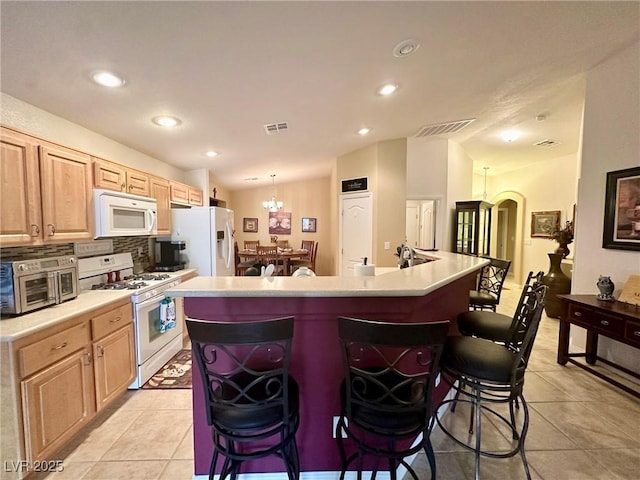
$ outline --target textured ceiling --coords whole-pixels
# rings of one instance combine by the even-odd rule
[[[331,162],[338,156],[381,140],[414,136],[424,125],[473,118],[477,120],[456,134],[443,136],[462,144],[479,172],[487,165],[493,175],[538,161],[575,153],[578,148],[585,72],[639,37],[639,2],[106,2],[1,2],[1,91],[95,131],[153,157],[185,169],[209,168],[228,189],[269,183],[273,172],[280,183],[329,174]],[[128,81],[122,89],[106,90],[88,81],[88,74],[97,68],[115,70]],[[181,117],[183,124],[170,131],[154,126],[149,119],[165,112]],[[410,37],[420,42],[420,49],[406,58],[395,58],[392,53],[395,45]],[[270,136],[265,133],[264,123],[289,122],[288,132]],[[376,89],[387,81],[399,84],[397,93],[389,97],[377,96]],[[523,135],[508,145],[498,135],[506,128],[517,128]],[[537,147],[532,144],[549,139],[558,143],[552,147]],[[363,125],[373,129],[366,138],[355,134]],[[213,148],[221,154],[212,160],[204,152]],[[259,182],[245,182],[246,177],[259,177]]]

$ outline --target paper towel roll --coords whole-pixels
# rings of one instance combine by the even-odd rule
[[[363,265],[364,264],[359,264],[354,266],[354,276],[374,276],[375,274],[375,265],[371,264]]]

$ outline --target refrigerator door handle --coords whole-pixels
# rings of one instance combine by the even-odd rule
[[[229,222],[227,221],[225,224],[226,235],[227,241],[227,249],[225,261],[226,261],[226,267],[230,269],[233,256],[233,245],[232,240],[233,242],[232,235],[233,233]]]

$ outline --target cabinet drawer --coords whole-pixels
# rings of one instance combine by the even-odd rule
[[[631,321],[626,321],[624,336],[627,341],[636,345],[640,346],[640,323]]]
[[[569,319],[571,322],[586,328],[590,327],[592,324],[592,320],[594,313],[590,310],[581,306],[573,304],[569,304],[568,313]]]
[[[614,337],[622,337],[624,331],[625,323],[624,319],[614,316],[603,314],[594,314],[592,320],[592,327],[600,333]]]
[[[94,317],[91,319],[92,329],[92,338],[95,340],[99,339],[115,331],[131,322],[132,322],[132,304],[125,304],[115,309]]]
[[[26,377],[39,370],[69,355],[74,352],[84,348],[88,345],[90,341],[88,325],[84,323],[39,341],[20,349],[18,353],[21,377]]]

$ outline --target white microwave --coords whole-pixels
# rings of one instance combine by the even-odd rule
[[[157,231],[157,204],[155,199],[146,197],[113,191],[98,189],[94,189],[95,223],[96,227],[95,238],[125,236],[136,236],[155,235]]]

